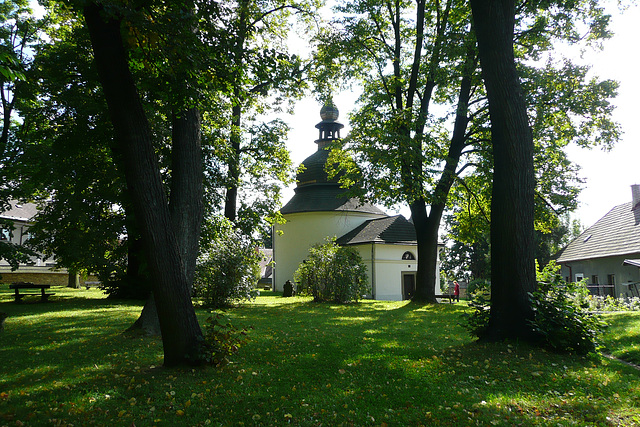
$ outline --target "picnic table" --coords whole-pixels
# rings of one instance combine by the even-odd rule
[[[46,290],[50,288],[50,285],[44,284],[36,284],[28,282],[17,282],[9,285],[9,288],[15,290],[14,298],[15,302],[20,302],[22,298],[26,295],[38,295],[37,293],[29,292],[24,292],[26,290],[40,290],[41,301],[44,302],[48,301],[48,297],[55,294],[51,293],[47,293]],[[21,289],[23,292],[22,294],[20,293]]]

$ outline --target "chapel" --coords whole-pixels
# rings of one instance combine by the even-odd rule
[[[325,243],[327,238],[335,237],[338,244],[352,246],[357,249],[365,262],[371,291],[367,297],[379,300],[397,300],[410,299],[414,292],[417,267],[417,244],[413,224],[401,215],[390,216],[376,206],[345,195],[345,189],[341,188],[337,177],[329,178],[325,166],[330,152],[329,145],[340,137],[340,131],[344,126],[338,121],[339,111],[334,105],[325,105],[320,110],[321,122],[315,126],[318,130],[317,151],[302,162],[302,166],[297,175],[297,184],[294,195],[280,210],[286,223],[274,225],[273,242],[273,288],[280,292],[287,281],[294,283],[294,273],[307,256],[310,246]]]

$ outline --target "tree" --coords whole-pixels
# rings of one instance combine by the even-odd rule
[[[418,240],[418,262],[417,299],[432,301],[436,248],[441,217],[447,205],[450,190],[455,183],[467,190],[475,188],[484,193],[473,198],[489,201],[494,158],[490,146],[486,93],[480,84],[474,33],[470,32],[470,13],[465,4],[450,2],[427,4],[418,3],[415,9],[402,2],[351,2],[343,9],[351,15],[341,21],[339,30],[326,36],[326,56],[330,61],[328,69],[334,68],[342,50],[358,60],[340,63],[348,76],[356,78],[364,87],[359,109],[351,118],[354,129],[344,143],[349,155],[341,158],[348,171],[343,181],[345,185],[364,189],[364,195],[389,205],[403,201],[410,206]],[[558,70],[557,64],[550,62],[547,68],[520,64],[527,76],[527,96],[553,105],[548,112],[542,107],[537,112],[536,136],[540,175],[544,178],[539,189],[540,202],[575,204],[576,188],[571,186],[576,168],[569,167],[562,149],[572,140],[588,145],[594,142],[582,128],[595,129],[600,122],[604,140],[613,141],[617,138],[616,126],[611,123],[608,99],[615,91],[615,83],[593,81],[586,83],[583,68],[568,66]],[[538,59],[552,44],[552,40],[575,37],[575,22],[586,19],[589,37],[603,36],[602,27],[607,23],[598,7],[586,1],[582,8],[573,8],[551,4],[529,6],[525,3],[520,11],[519,39],[522,61]],[[558,129],[570,129],[559,141],[543,131],[551,124]],[[546,90],[557,85],[557,79],[552,82],[551,72],[562,75],[562,90],[553,89],[550,96],[543,99]],[[585,104],[578,106],[570,100],[578,94]],[[542,208],[538,214],[542,218],[550,210]],[[409,13],[415,13],[415,21],[408,20]],[[487,219],[491,209],[486,206]]]
[[[56,265],[69,269],[71,278],[74,272],[89,272],[97,274],[104,284],[126,267],[127,245],[120,242],[121,236],[135,231],[126,229],[124,204],[125,181],[113,162],[113,133],[97,75],[92,65],[91,49],[88,35],[80,23],[62,10],[48,13],[47,20],[65,24],[46,27],[47,43],[40,43],[34,51],[34,58],[27,74],[27,83],[22,86],[20,98],[16,105],[23,123],[14,135],[21,148],[20,154],[12,164],[12,171],[18,184],[12,191],[14,197],[34,200],[39,203],[39,211],[30,230],[32,236],[28,244],[47,256],[55,255]]]
[[[437,254],[438,231],[448,194],[458,172],[460,158],[468,140],[469,105],[476,76],[475,40],[467,30],[469,16],[467,11],[448,1],[441,4],[418,1],[414,9],[409,2],[380,0],[372,2],[348,2],[341,10],[347,17],[340,21],[341,29],[325,36],[325,57],[332,63],[345,52],[359,60],[344,64],[347,73],[361,82],[364,92],[360,99],[362,106],[351,118],[353,130],[345,142],[349,152],[340,165],[348,170],[343,182],[355,189],[363,188],[367,196],[390,205],[403,201],[410,207],[418,244],[418,267],[414,300],[435,302],[435,277]],[[446,99],[456,105],[451,133],[432,121],[431,110],[434,98]],[[357,167],[349,164],[354,157]]]
[[[30,52],[34,45],[39,42],[41,23],[32,17],[27,0],[8,0],[0,4],[0,93],[2,125],[0,132],[0,175],[3,185],[0,191],[5,193],[16,184],[8,172],[8,167],[20,153],[20,148],[13,135],[18,125],[14,116],[14,109],[19,96],[18,91],[25,83],[25,72],[29,68],[31,59]]]
[[[509,338],[519,338],[532,339],[534,334],[528,322],[534,317],[528,294],[536,290],[536,276],[534,246],[534,191],[533,136],[528,122],[526,105],[515,63],[513,46],[515,17],[515,0],[472,0],[471,4],[482,69],[490,110],[492,150],[494,162],[491,220],[491,276],[492,280],[491,309],[487,338],[494,340]]]
[[[301,58],[287,52],[286,41],[290,28],[292,15],[297,14],[308,20],[317,4],[313,1],[295,2],[287,0],[243,0],[238,2],[221,2],[209,20],[225,29],[224,37],[215,34],[211,43],[219,43],[226,52],[220,58],[218,71],[220,79],[229,89],[218,101],[217,124],[212,133],[213,145],[226,172],[224,180],[225,191],[224,216],[238,226],[246,233],[253,233],[257,227],[263,226],[276,209],[282,185],[292,181],[292,166],[284,142],[288,128],[280,119],[261,124],[259,116],[277,111],[281,105],[301,96],[302,92],[307,86],[304,78],[305,65]]]
[[[176,170],[186,175],[184,179],[173,178],[178,183],[171,193],[178,191],[191,200],[172,211],[169,207],[152,142],[151,130],[129,66],[127,51],[122,35],[124,19],[121,10],[110,10],[101,4],[90,2],[82,10],[91,38],[96,64],[116,135],[116,140],[124,162],[123,167],[138,226],[142,237],[153,283],[153,290],[163,341],[165,366],[173,366],[185,363],[197,348],[197,344],[202,340],[202,334],[191,302],[187,274],[190,254],[188,249],[181,251],[176,234],[176,230],[187,230],[191,235],[201,220],[197,213],[202,203],[202,189],[198,190],[199,177],[202,173],[198,133],[199,129],[199,114],[195,108],[186,106],[174,116],[174,157],[181,166]],[[184,227],[177,225],[176,219],[187,222],[190,226]],[[186,28],[192,28],[187,18]]]

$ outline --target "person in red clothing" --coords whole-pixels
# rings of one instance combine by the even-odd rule
[[[460,290],[459,283],[456,281],[454,281],[454,296],[456,301],[459,302],[459,296]]]

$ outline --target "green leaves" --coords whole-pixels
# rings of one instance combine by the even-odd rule
[[[255,287],[260,276],[260,270],[258,264],[261,258],[261,254],[256,248],[256,242],[240,231],[229,227],[223,228],[214,242],[210,242],[208,246],[203,248],[204,253],[196,268],[196,275],[194,283],[195,296],[201,298],[204,306],[212,308],[218,308],[227,307],[239,301],[256,299],[257,294]]]
[[[556,351],[580,354],[596,353],[600,351],[600,341],[605,324],[598,315],[587,311],[580,303],[580,296],[585,296],[588,292],[584,283],[566,283],[559,274],[560,266],[552,262],[536,273],[539,285],[537,290],[529,295],[535,315],[530,323],[534,331],[542,336],[545,345]]]
[[[331,240],[324,244],[313,246],[309,251],[309,255],[296,271],[294,277],[300,293],[304,295],[312,295],[317,302],[328,302],[345,303],[359,300],[371,292],[368,283],[366,272],[366,268],[358,251],[351,247],[343,247],[336,245],[335,241]]]

